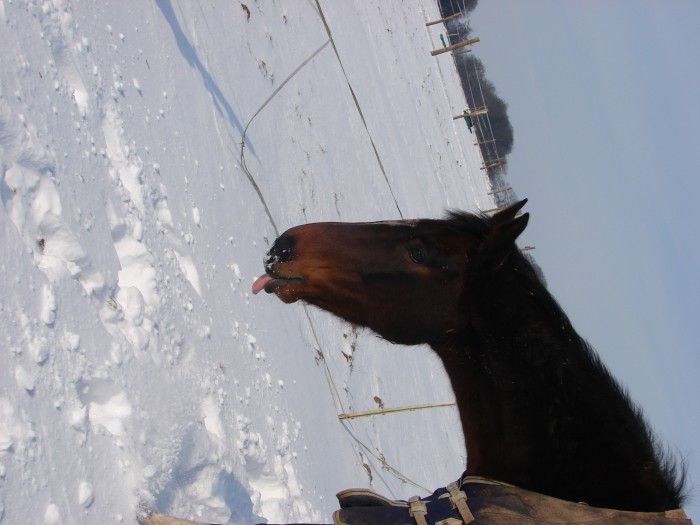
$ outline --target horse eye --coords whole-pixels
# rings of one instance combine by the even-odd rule
[[[410,246],[407,248],[409,256],[414,263],[420,264],[424,262],[424,256],[422,250],[419,246]]]

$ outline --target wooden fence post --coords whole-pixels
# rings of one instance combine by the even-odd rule
[[[475,107],[472,111],[465,110],[464,114],[453,116],[453,120],[457,120],[461,118],[469,117],[473,117],[487,114],[488,110],[486,106]]]
[[[341,420],[377,415],[391,413],[406,411],[411,411],[432,408],[448,407],[456,405],[455,401],[446,403],[428,404],[422,404],[389,408],[379,409],[350,413],[342,413],[337,416]]]
[[[479,42],[480,38],[476,37],[465,41],[454,44],[443,49],[439,49],[431,51],[431,55],[434,56],[444,53]]]
[[[480,169],[489,171],[488,170],[502,166],[506,164],[507,163],[506,159],[495,159],[497,160],[485,161],[483,165]]]
[[[445,22],[458,17],[461,16],[461,12],[458,12],[454,14],[444,18],[426,23],[426,27],[434,25]]]

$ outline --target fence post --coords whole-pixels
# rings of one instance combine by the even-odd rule
[[[434,56],[447,52],[479,42],[480,38],[476,37],[465,41],[454,44],[443,49],[439,49],[431,51],[431,55]]]
[[[432,408],[448,407],[456,405],[455,401],[446,403],[428,404],[422,404],[389,408],[379,409],[350,413],[342,413],[337,416],[341,420],[391,413],[406,411],[411,411]]]
[[[458,12],[454,14],[444,18],[426,23],[426,27],[427,27],[441,23],[445,22],[458,17],[461,15],[461,12]]]
[[[472,111],[465,110],[464,114],[453,116],[453,120],[457,120],[461,118],[478,116],[487,114],[488,110],[486,106],[480,106],[482,107],[477,107]]]
[[[483,165],[482,165],[480,169],[489,171],[488,170],[502,166],[506,164],[507,163],[506,159],[496,159],[498,160],[485,161]]]

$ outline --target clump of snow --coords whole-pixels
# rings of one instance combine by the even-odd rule
[[[46,508],[44,515],[44,525],[62,525],[62,520],[60,510],[56,504],[50,503]]]
[[[17,365],[15,369],[15,376],[18,386],[23,389],[30,393],[34,392],[35,384],[35,377],[21,365]]]
[[[95,496],[94,495],[92,484],[86,481],[81,481],[78,488],[78,503],[82,506],[86,508],[90,507],[93,504]]]

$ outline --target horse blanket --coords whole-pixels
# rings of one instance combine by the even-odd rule
[[[469,525],[518,525],[555,524],[618,525],[693,525],[681,509],[662,512],[634,512],[597,508],[581,503],[570,502],[528,491],[511,485],[482,478],[465,476],[460,480],[436,491],[426,498],[413,497],[406,501],[392,501],[368,489],[347,489],[337,495],[341,508],[333,514],[334,525]]]

